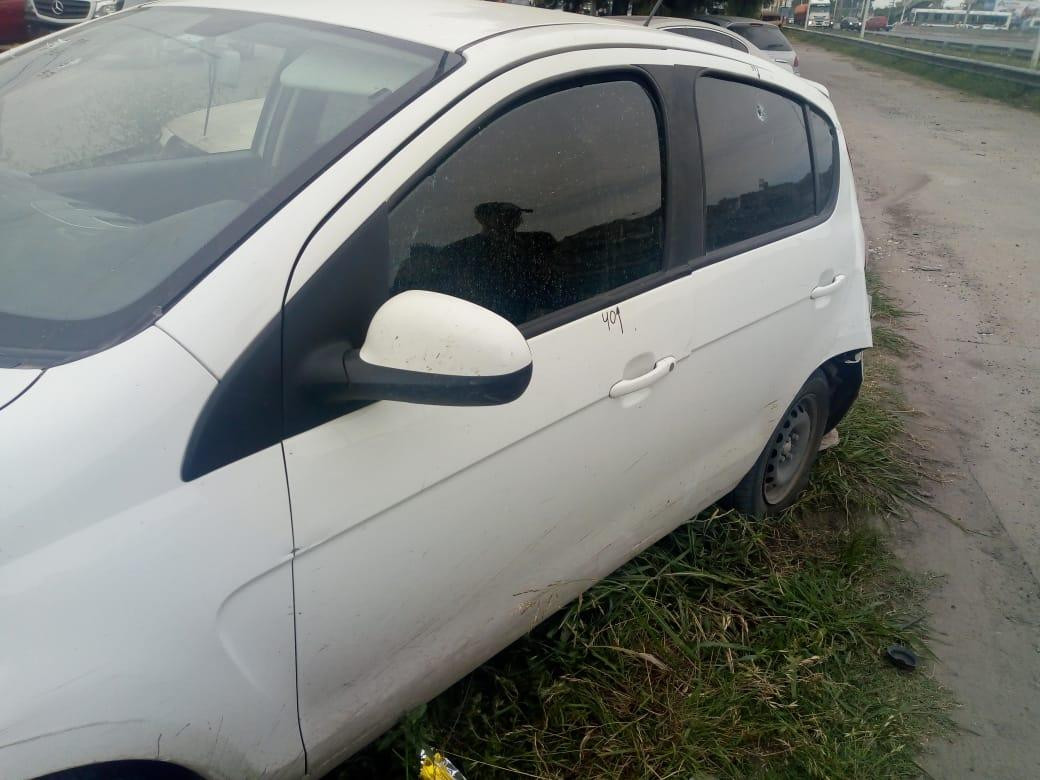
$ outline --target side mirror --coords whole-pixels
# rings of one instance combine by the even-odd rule
[[[434,292],[413,290],[396,295],[380,307],[370,323],[364,346],[342,356],[347,385],[337,396],[352,400],[389,400],[424,404],[458,406],[481,406],[506,404],[520,397],[528,387],[532,374],[532,358],[528,344],[517,328],[499,315],[468,301]]]

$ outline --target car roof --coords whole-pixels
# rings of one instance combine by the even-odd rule
[[[595,17],[506,3],[492,3],[485,0],[380,0],[376,2],[351,2],[344,0],[161,0],[163,6],[202,7],[264,13],[290,18],[331,24],[399,38],[449,51],[455,51],[481,40],[517,30],[544,26],[608,24]]]
[[[777,26],[775,24],[758,19],[721,15],[705,15],[695,17],[696,20],[703,21],[719,25],[740,24],[751,24]]]
[[[664,17],[654,16],[649,26],[651,30],[677,26],[693,27],[707,29],[718,29],[718,25],[716,25],[706,22],[688,18],[670,17]],[[637,23],[641,25],[645,24],[647,16],[636,16],[638,15],[626,16],[614,16],[602,17],[608,20],[622,22]]]
[[[489,54],[513,61],[565,46],[576,47],[625,46],[629,45],[699,52],[741,61],[746,57],[752,58],[755,67],[775,68],[768,59],[759,59],[757,51],[745,53],[716,44],[658,29],[640,29],[638,25],[620,23],[615,19],[481,0],[381,0],[377,3],[345,2],[341,0],[152,0],[163,7],[205,8],[269,14],[273,16],[321,23],[374,33],[429,46],[445,51],[476,51],[492,45],[500,39],[508,46]],[[674,21],[686,25],[698,20],[679,19]]]

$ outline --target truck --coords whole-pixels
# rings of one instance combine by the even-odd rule
[[[810,0],[810,2],[801,4],[794,8],[794,22],[796,26],[823,28],[829,28],[833,26],[832,3],[826,0]]]

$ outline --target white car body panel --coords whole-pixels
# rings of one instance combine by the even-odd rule
[[[564,74],[628,63],[704,66],[775,84],[810,101],[837,123],[830,102],[813,85],[742,53],[676,35],[513,6],[443,0],[357,5],[305,0],[172,0],[170,4],[254,10],[358,27],[452,50],[465,47],[466,64],[403,108],[298,193],[147,330],[107,351],[43,372],[0,368],[0,444],[0,491],[0,611],[12,631],[0,656],[0,777],[15,780],[93,762],[133,758],[168,760],[213,778],[298,778],[304,773],[303,738],[314,777],[374,736],[405,709],[435,694],[601,577],[733,487],[753,461],[798,387],[823,360],[870,345],[868,305],[863,283],[864,245],[847,150],[839,133],[840,188],[833,217],[812,228],[681,277],[619,303],[625,334],[609,327],[598,311],[530,339],[535,375],[525,395],[507,407],[455,408],[377,402],[285,441],[261,451],[186,484],[180,470],[189,437],[213,390],[257,336],[373,211],[477,117],[525,87]],[[671,357],[676,368],[656,384],[617,399],[609,389]],[[830,298],[810,300],[812,290],[840,273],[849,281]]]
[[[290,569],[292,543],[280,448],[272,448],[191,484],[180,480],[180,465],[188,435],[216,382],[194,359],[154,327],[104,353],[47,371],[32,389],[0,414],[0,442],[18,442],[18,447],[0,447],[0,521],[4,541],[0,553],[0,604],[6,625],[20,628],[5,633],[0,680],[0,776],[14,780],[67,768],[70,755],[80,764],[126,757],[174,757],[177,762],[215,777],[298,776],[302,770],[302,750],[296,721]]]

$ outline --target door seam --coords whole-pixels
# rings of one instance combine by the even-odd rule
[[[307,748],[303,733],[300,705],[300,675],[299,662],[296,591],[295,578],[295,563],[297,551],[295,536],[291,490],[284,441],[280,444],[288,503],[292,549],[290,563],[291,603],[292,607],[293,643],[293,659],[295,682],[296,716],[299,736],[304,762],[304,776],[309,775],[308,755]]]

